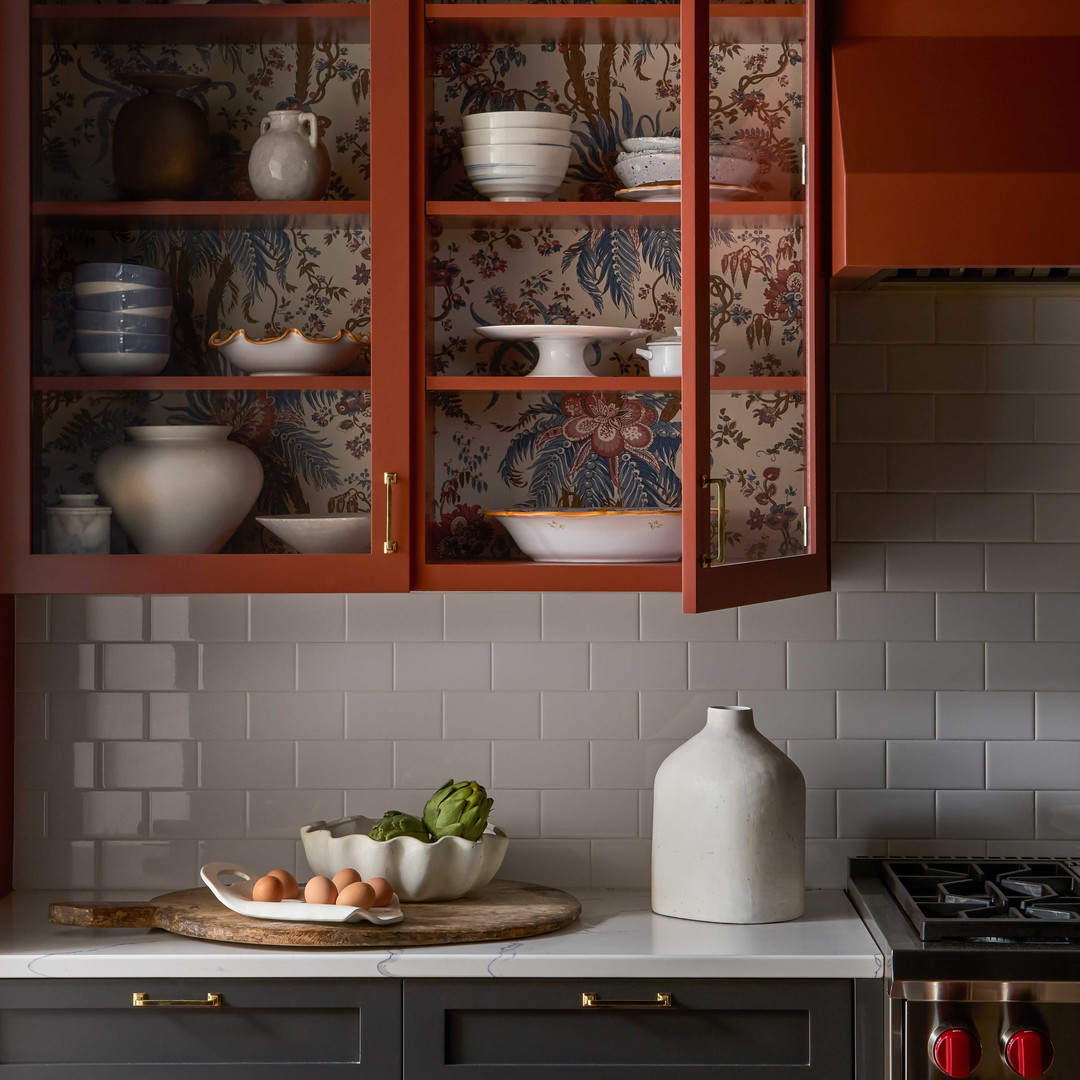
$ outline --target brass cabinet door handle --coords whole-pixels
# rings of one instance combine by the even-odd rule
[[[393,554],[398,552],[398,543],[393,538],[393,486],[398,483],[398,474],[394,472],[384,472],[384,482],[386,486],[386,518],[384,548],[384,554]]]
[[[590,993],[583,993],[581,1005],[586,1008],[672,1008],[672,999],[671,994],[657,992],[655,999],[635,1000],[600,999],[598,995]]]
[[[150,998],[147,994],[136,992],[132,994],[132,1007],[194,1007],[198,1008],[219,1007],[223,1004],[222,995],[217,993],[207,993],[205,999],[160,999]]]
[[[715,484],[717,493],[717,504],[716,508],[718,533],[717,538],[717,549],[714,557],[704,553],[701,557],[701,568],[709,568],[722,565],[725,560],[726,479],[711,476],[704,474],[701,478],[701,487],[706,488]]]

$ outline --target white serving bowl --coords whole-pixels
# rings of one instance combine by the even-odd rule
[[[256,520],[270,532],[300,553],[309,554],[361,554],[370,552],[371,516],[365,513],[315,514],[304,514],[256,516]]]
[[[130,333],[163,336],[168,336],[170,332],[170,322],[168,318],[152,316],[124,311],[110,312],[76,309],[74,313],[74,326],[76,331],[91,337],[96,334],[110,333]]]
[[[137,287],[114,292],[84,293],[80,295],[76,305],[78,311],[123,312],[166,318],[171,315],[173,308],[173,294],[171,288],[149,288]]]
[[[233,331],[219,330],[207,341],[211,347],[220,348],[230,362],[245,374],[282,376],[337,372],[354,362],[362,346],[370,340],[366,335],[357,335],[343,329],[332,338],[310,338],[296,328],[290,328],[282,334],[265,339],[251,339],[243,329]]]
[[[625,152],[631,153],[644,151],[678,153],[681,149],[681,138],[677,136],[642,136],[622,139],[621,144]]]
[[[564,113],[520,110],[473,113],[462,117],[462,130],[469,131],[484,128],[511,128],[515,127],[552,128],[563,130],[569,130],[573,123],[573,117]]]
[[[367,835],[376,819],[357,816],[329,821],[317,821],[302,827],[300,833],[307,862],[315,873],[330,877],[340,869],[352,866],[363,878],[384,877],[389,881],[402,901],[424,901],[456,899],[487,884],[494,878],[505,855],[509,839],[502,830],[490,825],[477,842],[457,837],[443,837],[430,844],[412,837],[402,836],[386,841],[377,841]]]
[[[498,145],[465,146],[462,150],[467,176],[477,191],[495,201],[525,201],[542,198],[558,189],[565,177],[570,158],[570,147],[564,147],[515,143]]]
[[[138,264],[116,263],[86,263],[75,266],[73,285],[75,296],[92,295],[105,292],[118,292],[147,289],[171,288],[171,277],[163,270]]]
[[[140,333],[120,332],[109,333],[77,330],[75,334],[76,346],[76,357],[80,366],[89,374],[115,376],[153,375],[161,372],[168,362],[171,348],[171,340],[168,335],[153,335]]]
[[[493,128],[462,131],[462,146],[500,145],[507,144],[539,145],[567,147],[571,146],[572,132],[549,128],[537,128],[516,127],[512,128]]]
[[[634,563],[679,561],[681,554],[681,509],[638,509],[526,510],[484,511],[485,516],[499,521],[526,555],[538,562],[581,563]]]
[[[681,153],[642,151],[618,156],[613,168],[621,181],[629,187],[661,182],[677,181],[681,180]],[[756,177],[760,167],[756,161],[725,153],[710,153],[709,178],[711,183],[748,186]]]

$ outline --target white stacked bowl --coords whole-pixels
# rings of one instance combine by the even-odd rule
[[[76,267],[74,276],[76,356],[83,370],[95,375],[152,375],[160,373],[168,362],[170,347],[169,331],[172,308],[171,279],[167,273],[156,268],[124,263],[86,263]]]
[[[520,111],[480,113],[465,116],[462,121],[463,157],[468,177],[476,190],[493,201],[528,201],[541,199],[557,190],[564,178],[569,164],[572,119],[568,114]]]

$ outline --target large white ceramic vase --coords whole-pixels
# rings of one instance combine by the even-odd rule
[[[149,425],[124,428],[130,441],[112,446],[102,454],[95,471],[96,484],[113,509],[116,520],[141,554],[206,554],[218,552],[255,503],[263,482],[263,469],[254,452],[227,437],[233,432],[228,425]]]
[[[652,908],[658,914],[716,923],[762,923],[786,921],[799,917],[804,911],[805,782],[798,766],[755,728],[752,709],[745,707],[709,707],[706,727],[667,756],[657,773],[654,784],[652,867]]]

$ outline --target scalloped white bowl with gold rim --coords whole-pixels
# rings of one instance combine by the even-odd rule
[[[634,563],[679,561],[681,554],[681,509],[652,509],[507,510],[499,511],[484,511],[485,516],[501,523],[525,554],[537,562],[582,563]]]
[[[368,335],[341,330],[332,338],[310,338],[297,328],[290,328],[280,335],[261,339],[250,338],[244,329],[229,331],[219,330],[210,337],[208,343],[211,347],[221,349],[231,364],[243,373],[251,375],[290,376],[333,373],[342,370],[355,361],[363,345],[370,341]]]

